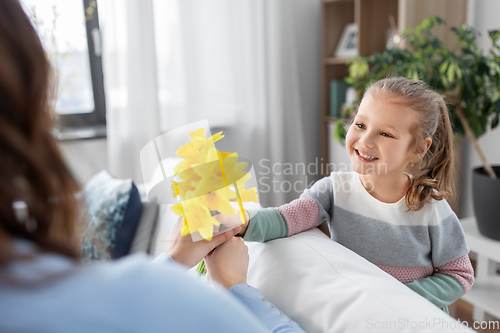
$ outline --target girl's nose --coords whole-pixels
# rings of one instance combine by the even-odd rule
[[[358,141],[364,146],[368,148],[374,148],[375,146],[374,138],[372,134],[371,133],[367,133],[365,132]]]

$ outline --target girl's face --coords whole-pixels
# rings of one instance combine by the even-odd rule
[[[374,97],[368,95],[363,98],[356,116],[347,134],[346,141],[346,148],[354,171],[362,175],[390,175],[401,176],[405,168],[414,157],[410,149],[412,138],[409,127],[417,120],[415,111],[407,106],[389,101],[383,97]]]

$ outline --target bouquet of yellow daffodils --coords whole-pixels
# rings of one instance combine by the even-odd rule
[[[224,137],[221,131],[207,139],[205,135],[205,128],[200,128],[189,133],[191,140],[177,150],[176,155],[184,159],[174,167],[174,175],[177,180],[172,180],[173,197],[181,200],[171,208],[174,212],[183,218],[181,229],[181,235],[186,235],[198,233],[203,239],[210,240],[214,235],[234,226],[221,226],[218,220],[212,217],[220,212],[224,214],[233,214],[239,210],[242,223],[245,223],[245,212],[243,208],[243,202],[258,202],[257,188],[245,189],[245,184],[252,175],[244,170],[248,164],[244,162],[238,161],[238,154],[221,152],[213,144]],[[196,271],[205,274],[203,260]],[[231,202],[238,208],[234,208]]]

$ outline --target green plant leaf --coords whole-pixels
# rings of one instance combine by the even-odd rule
[[[497,102],[500,98],[500,91],[494,91],[494,92],[491,98],[492,103],[493,103]]]
[[[206,275],[207,272],[205,270],[205,266],[206,268],[204,260],[203,260],[197,265],[196,270],[197,273],[202,276]]]
[[[454,80],[455,76],[455,66],[457,66],[453,63],[449,65],[447,72],[447,79],[450,83]]]
[[[493,119],[491,123],[491,129],[494,129],[496,126],[497,128],[497,126],[499,122],[499,114],[497,113],[495,117]]]
[[[490,31],[489,32],[489,36],[494,44],[496,44],[500,37],[500,30],[492,30]]]
[[[334,139],[343,145],[344,145],[347,132],[345,127],[346,125],[344,121],[339,119],[335,124],[334,130],[333,133]]]
[[[449,62],[448,61],[444,61],[439,67],[439,73],[443,74],[447,71],[449,64]]]

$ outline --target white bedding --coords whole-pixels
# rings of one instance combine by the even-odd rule
[[[267,298],[298,323],[306,332],[342,332],[349,333],[372,332],[446,332],[467,331],[460,323],[386,273],[353,252],[333,241],[316,228],[290,237],[262,243],[246,243],[250,253],[250,263],[247,283],[260,289]],[[150,253],[155,256],[164,251],[171,239],[171,230],[177,218],[168,205],[161,205],[156,230]]]
[[[308,332],[434,332],[466,331],[465,327],[385,272],[348,249],[330,239],[319,230],[315,228],[308,231],[286,238],[263,243],[247,243],[250,254],[250,262],[248,283],[262,290],[265,296]]]

